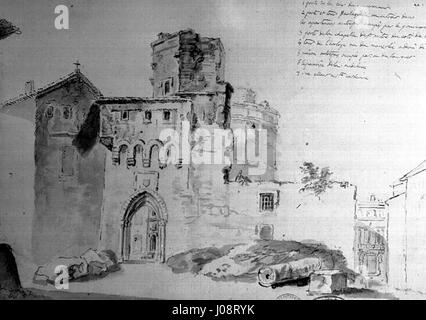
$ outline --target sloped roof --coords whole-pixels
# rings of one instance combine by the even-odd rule
[[[187,99],[175,96],[170,96],[168,97],[160,97],[156,98],[144,97],[102,97],[95,101],[95,103],[100,104],[122,104],[143,103],[155,103],[160,102],[158,103],[177,102],[189,102],[193,101],[191,99]]]
[[[20,34],[21,32],[18,27],[15,26],[10,22],[5,19],[0,19],[0,40],[4,39],[13,34]]]
[[[9,105],[31,98],[39,97],[52,91],[78,78],[84,82],[88,87],[92,89],[95,94],[99,96],[103,96],[99,89],[95,87],[93,83],[77,69],[73,72],[63,77],[62,77],[55,81],[48,84],[29,94],[21,94],[14,98],[8,100],[1,104],[0,103],[0,108]]]
[[[402,177],[401,176],[400,181],[404,181],[411,177],[416,175],[426,170],[426,160],[425,160],[416,167],[407,173]]]

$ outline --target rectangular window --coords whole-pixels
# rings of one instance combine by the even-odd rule
[[[169,95],[171,93],[173,85],[173,78],[170,78],[161,82],[161,85],[163,96]]]
[[[62,150],[62,174],[66,176],[72,176],[74,173],[74,147],[72,146],[64,146]]]
[[[46,115],[48,119],[49,117],[49,119],[53,117],[53,113],[54,111],[53,106],[48,106],[46,110]]]
[[[125,110],[126,111],[122,111],[121,114],[121,120],[128,120],[129,118],[129,111]]]
[[[145,120],[149,122],[151,121],[152,115],[151,111],[145,111]]]
[[[168,121],[170,120],[170,111],[164,111],[163,114],[163,120]]]
[[[164,85],[164,95],[167,95],[170,91],[170,85],[169,81],[166,81]]]
[[[272,193],[263,193],[261,194],[260,195],[260,210],[261,212],[268,211],[273,211],[274,209],[274,194]]]

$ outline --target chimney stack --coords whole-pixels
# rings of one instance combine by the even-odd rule
[[[35,92],[34,80],[28,80],[30,81],[26,81],[25,86],[25,93],[26,95],[30,95]]]

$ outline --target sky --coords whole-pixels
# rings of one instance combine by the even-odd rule
[[[203,36],[220,37],[226,50],[226,79],[234,86],[252,87],[257,93],[259,101],[267,99],[280,113],[279,177],[284,180],[299,179],[299,166],[306,160],[318,165],[331,167],[336,179],[347,180],[358,186],[360,194],[366,196],[371,193],[384,197],[390,192],[389,185],[426,159],[426,89],[426,57],[419,57],[411,66],[391,64],[373,66],[375,74],[369,82],[305,79],[295,76],[297,58],[298,24],[301,1],[289,0],[214,0],[128,0],[124,1],[110,0],[1,0],[0,15],[21,28],[22,34],[10,37],[0,42],[0,101],[13,97],[22,92],[25,81],[33,79],[37,88],[73,71],[73,62],[80,60],[82,72],[107,96],[151,96],[150,74],[151,52],[150,44],[159,32],[171,32],[191,28]],[[70,30],[55,30],[55,7],[61,4],[69,6]],[[392,0],[392,4],[407,5],[407,1]]]

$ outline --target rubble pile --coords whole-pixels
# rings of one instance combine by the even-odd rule
[[[55,284],[55,281],[61,272],[61,266],[66,266],[68,273],[69,281],[86,281],[103,277],[112,272],[120,270],[117,257],[113,251],[109,250],[97,251],[89,248],[81,257],[60,257],[46,264],[39,267],[35,273],[33,280],[34,284],[40,284],[44,285],[49,284]]]

